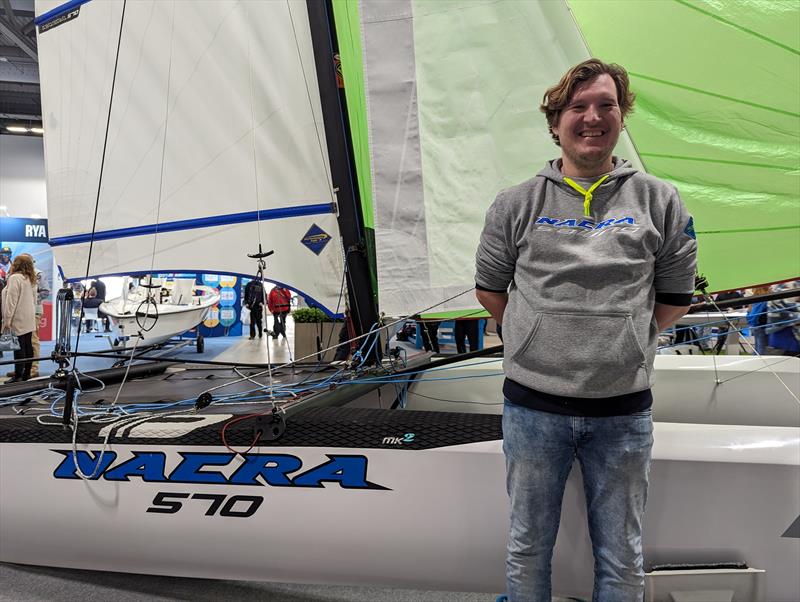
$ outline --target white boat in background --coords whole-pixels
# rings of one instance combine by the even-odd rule
[[[196,327],[206,318],[210,310],[219,302],[220,294],[216,288],[195,284],[194,279],[178,278],[163,284],[154,278],[151,285],[148,281],[129,292],[124,285],[123,295],[102,304],[99,309],[109,317],[112,323],[114,335],[113,346],[119,349],[159,345]],[[202,352],[202,337],[198,334],[198,351]]]

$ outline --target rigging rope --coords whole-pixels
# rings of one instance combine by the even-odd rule
[[[99,203],[104,171],[106,154],[108,142],[111,114],[116,83],[116,78],[120,52],[122,36],[127,0],[123,0],[115,59],[108,105],[108,113],[102,150],[95,205],[91,234],[89,244],[85,276],[84,280],[88,280],[91,267],[91,259],[93,251],[99,208]],[[77,356],[74,355],[70,372],[74,374],[77,370]],[[77,351],[79,344],[81,331],[80,322],[76,336],[75,348]],[[84,288],[81,298],[82,305],[81,308],[81,315],[83,312],[83,300],[87,298],[88,291]]]

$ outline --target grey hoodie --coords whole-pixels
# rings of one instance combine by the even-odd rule
[[[584,195],[565,184],[557,160],[551,161],[535,178],[500,192],[488,211],[476,258],[476,283],[485,290],[510,292],[503,320],[505,376],[518,383],[549,394],[587,398],[610,397],[643,390],[653,385],[653,365],[659,328],[653,316],[656,294],[691,294],[694,289],[696,246],[693,223],[674,186],[633,169],[628,162],[616,159],[614,169],[593,194],[586,216]],[[593,182],[577,181],[586,190]]]

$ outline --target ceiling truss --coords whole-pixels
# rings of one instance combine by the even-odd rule
[[[39,83],[38,56],[33,0],[0,0],[0,133],[8,133],[5,129],[7,125],[41,126],[41,97]]]

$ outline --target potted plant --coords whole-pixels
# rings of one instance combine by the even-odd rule
[[[301,361],[306,363],[319,361],[330,362],[334,359],[339,332],[342,322],[334,320],[318,308],[300,308],[290,313],[295,324],[294,333],[294,356],[296,360],[315,354],[311,357]],[[329,347],[335,347],[322,354],[322,350]]]

